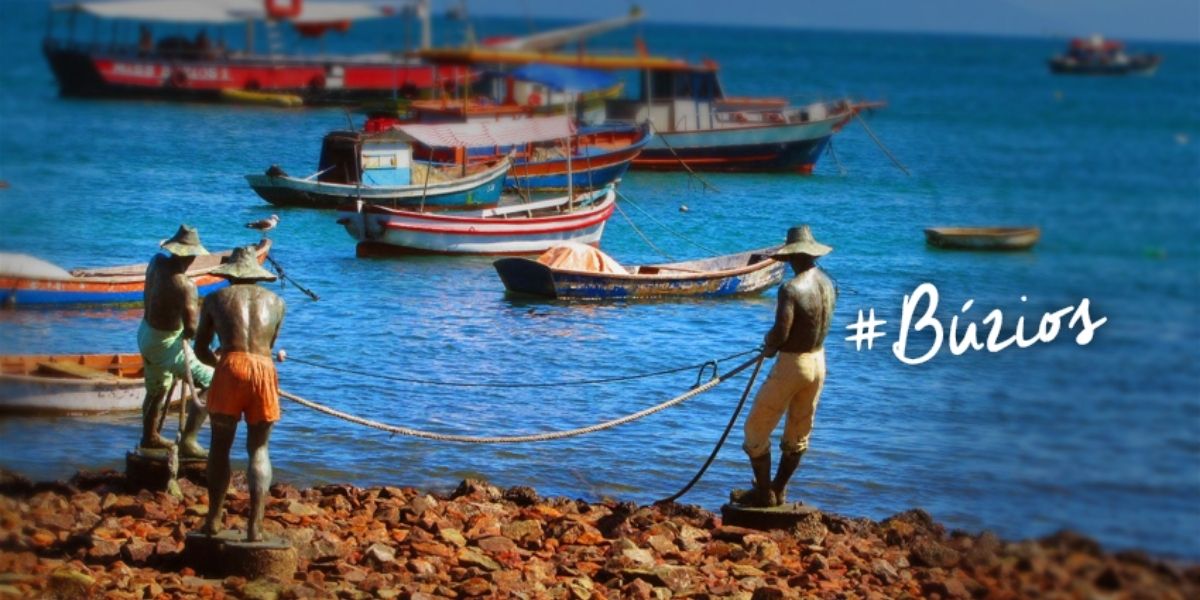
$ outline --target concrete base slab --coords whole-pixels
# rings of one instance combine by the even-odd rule
[[[721,509],[724,524],[761,530],[782,529],[790,529],[798,524],[806,521],[809,516],[817,511],[816,507],[798,502],[790,502],[774,507],[758,507],[735,504],[724,504]]]
[[[222,578],[232,576],[239,576],[251,580],[266,577],[273,577],[286,581],[293,577],[297,567],[298,554],[288,541],[277,538],[268,538],[258,542],[245,542],[245,532],[226,530],[212,536],[193,531],[187,535],[184,552],[184,563],[204,576]]]
[[[158,491],[166,491],[170,476],[168,464],[170,449],[149,449],[139,448],[126,453],[126,477],[130,484],[136,488]],[[198,485],[206,485],[207,459],[181,458],[179,464],[177,475],[180,478],[186,478]]]

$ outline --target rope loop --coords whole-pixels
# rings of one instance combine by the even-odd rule
[[[695,383],[692,387],[692,389],[699,387],[701,384],[703,376],[711,365],[712,375],[709,380],[719,378],[718,364],[716,360],[709,360],[701,365],[697,373],[697,378]]]

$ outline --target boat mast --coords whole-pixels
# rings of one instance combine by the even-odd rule
[[[428,0],[418,0],[416,7],[417,15],[421,23],[421,29],[420,50],[426,50],[432,47],[431,11]]]

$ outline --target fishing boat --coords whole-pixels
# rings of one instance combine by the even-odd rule
[[[1162,62],[1161,56],[1153,54],[1144,54],[1132,55],[1126,54],[1124,44],[1118,41],[1105,39],[1099,35],[1094,35],[1088,38],[1078,38],[1072,39],[1065,53],[1052,57],[1048,62],[1051,72],[1057,74],[1102,75],[1153,74]]]
[[[778,284],[783,277],[786,264],[769,257],[779,246],[695,260],[624,267],[596,248],[574,244],[566,244],[550,249],[535,260],[517,257],[498,259],[493,265],[508,292],[558,299],[597,300],[684,297],[711,297],[753,294]]]
[[[0,253],[0,307],[57,307],[104,304],[142,304],[144,295],[146,263],[111,267],[74,269],[69,271],[51,263],[27,255]],[[221,252],[197,257],[187,272],[202,296],[228,285],[228,280],[210,273],[231,254],[232,249]],[[262,239],[257,246],[256,251],[260,264],[266,260],[271,246],[270,239]]]
[[[578,122],[589,108],[609,97],[612,90],[620,90],[622,83],[607,74],[548,65],[526,65],[495,81],[484,75],[481,85],[498,89],[507,100],[500,102],[480,98],[420,100],[406,104],[402,114],[396,109],[373,111],[365,122],[364,132],[377,132],[405,123],[462,123],[534,118],[548,114],[569,114]],[[486,161],[510,154],[514,163],[505,180],[505,189],[524,192],[575,189],[598,189],[619,180],[653,137],[648,124],[610,126],[583,126],[570,138],[506,146],[469,148],[467,154],[469,161]],[[445,151],[418,145],[414,151],[419,159],[450,162],[455,158]]]
[[[404,254],[511,255],[540,253],[557,244],[568,242],[599,245],[605,224],[615,209],[615,188],[610,185],[603,189],[539,200],[524,201],[482,210],[434,213],[394,209],[360,202],[339,208],[339,222],[358,243],[357,256]]]
[[[1009,251],[1028,250],[1040,240],[1040,229],[1036,227],[935,227],[925,229],[925,233],[927,244],[940,248],[950,249],[992,251]]]
[[[229,90],[297,95],[307,103],[341,103],[419,95],[445,83],[470,80],[472,73],[452,67],[439,68],[408,58],[401,52],[349,56],[324,53],[318,55],[288,54],[283,44],[286,37],[321,38],[330,32],[346,33],[355,22],[389,17],[395,12],[392,7],[368,2],[307,0],[125,0],[71,2],[52,6],[42,50],[65,97],[138,97],[216,101]],[[428,5],[421,2],[422,40],[427,48],[429,42]],[[256,33],[266,32],[266,48],[255,40]]]
[[[653,170],[811,172],[832,136],[864,110],[880,107],[881,103],[858,102],[846,99],[792,106],[783,98],[743,98],[726,96],[718,77],[718,66],[713,60],[694,65],[685,61],[644,55],[598,55],[557,53],[488,47],[425,50],[418,54],[432,63],[493,70],[513,69],[532,64],[568,67],[579,70],[634,71],[639,84],[631,97],[606,100],[601,111],[588,119],[612,126],[649,123],[654,134],[631,164],[634,169]],[[521,104],[521,97],[512,100]]]
[[[142,357],[138,354],[64,354],[60,355],[16,355],[0,356],[0,413],[94,413],[140,410],[145,392]],[[182,391],[177,391],[170,401],[177,402],[181,397]]]
[[[502,192],[504,179],[511,165],[509,157],[460,165],[413,161],[412,137],[395,130],[375,132],[333,131],[324,136],[317,172],[304,177],[294,177],[274,164],[262,174],[245,175],[248,184],[262,198],[273,205],[333,209],[342,204],[360,199],[367,203],[439,210],[496,205]]]

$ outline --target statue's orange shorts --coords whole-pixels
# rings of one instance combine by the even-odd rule
[[[210,413],[239,417],[244,414],[247,424],[279,421],[281,415],[278,396],[278,377],[271,357],[245,352],[225,352],[220,360],[213,376],[208,396],[208,409]]]

